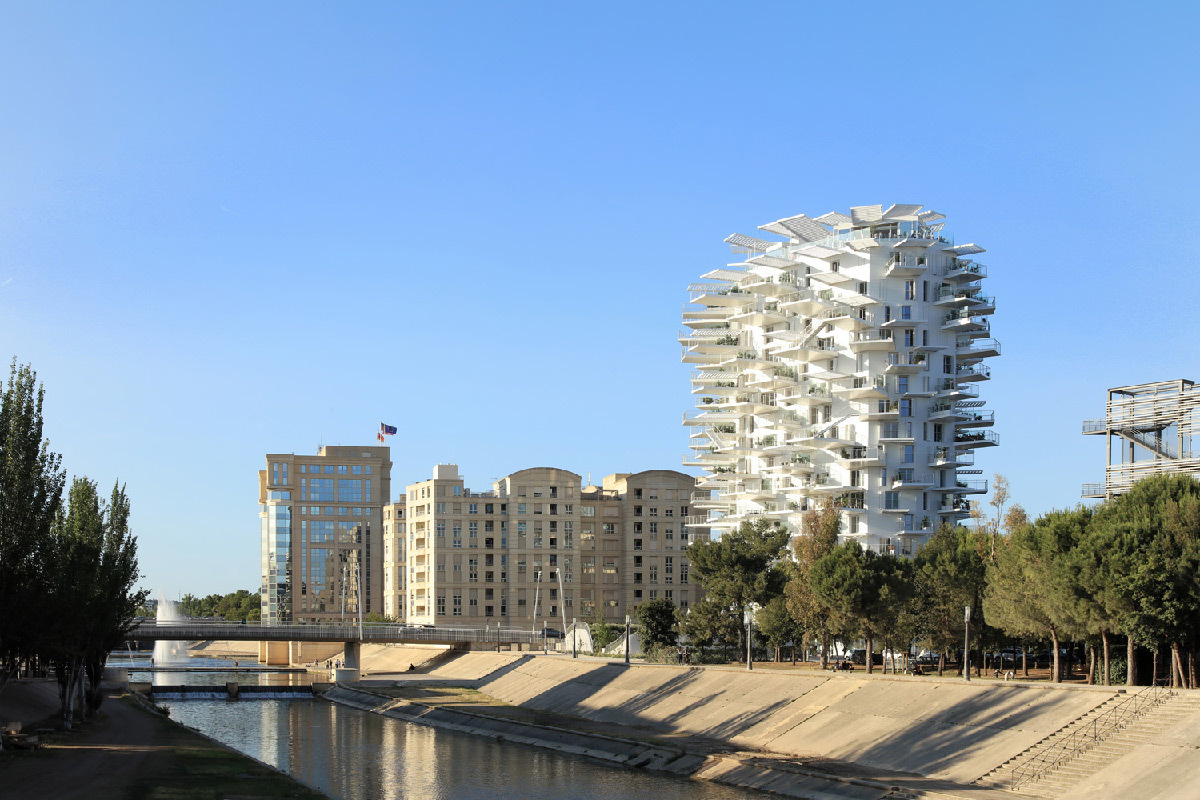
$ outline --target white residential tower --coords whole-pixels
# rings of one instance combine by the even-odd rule
[[[691,506],[707,513],[688,520],[718,532],[733,530],[744,521],[766,515],[801,533],[805,511],[828,500],[841,512],[841,534],[875,550],[913,555],[943,521],[953,522],[968,515],[968,496],[988,490],[973,459],[977,449],[999,443],[978,389],[990,376],[983,359],[1000,354],[1000,345],[989,335],[994,303],[981,289],[988,270],[969,257],[985,251],[974,244],[957,245],[943,230],[944,215],[913,205],[872,206],[810,218],[802,214],[759,227],[784,239],[768,240],[737,234],[725,240],[744,260],[703,274],[703,282],[691,285],[683,316],[683,361],[693,365],[692,384],[698,411],[685,417],[694,453],[684,463],[707,470]]]

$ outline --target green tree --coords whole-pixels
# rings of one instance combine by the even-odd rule
[[[728,605],[707,597],[689,606],[689,611],[683,618],[684,633],[695,646],[702,648],[718,645],[727,650],[730,646],[738,644],[743,630],[742,623]]]
[[[43,601],[53,570],[50,554],[52,526],[60,506],[65,477],[60,456],[50,451],[48,442],[43,437],[43,389],[30,365],[17,366],[15,359],[11,364],[9,380],[0,393],[0,692],[15,673],[20,662],[32,656],[48,631],[49,616]]]
[[[1186,647],[1193,665],[1196,659],[1197,621],[1200,617],[1200,484],[1188,475],[1164,475],[1145,479],[1134,484],[1130,491],[1103,505],[1096,513],[1096,546],[1106,557],[1107,607],[1128,639],[1128,684],[1137,683],[1134,644],[1170,647],[1172,683],[1185,686],[1196,685],[1192,668],[1184,670],[1181,648]]]
[[[53,662],[59,682],[64,722],[69,726],[77,714],[93,715],[101,703],[100,682],[109,653],[121,644],[135,623],[137,612],[147,593],[134,587],[139,579],[136,540],[128,529],[129,501],[122,486],[115,486],[107,503],[100,500],[93,481],[77,477],[72,483],[65,512],[59,511],[52,530],[55,573],[45,605],[54,612],[50,639],[43,643],[43,654]]]
[[[979,536],[964,527],[943,524],[915,558],[913,566],[914,580],[913,610],[917,635],[931,648],[939,652],[939,674],[945,669],[944,652],[957,646],[964,640],[964,607],[979,611],[985,585],[986,568]]]
[[[1081,507],[1071,511],[1053,511],[1042,516],[1033,525],[1017,530],[998,551],[996,563],[988,568],[983,607],[988,620],[1011,636],[1049,636],[1052,643],[1052,681],[1061,682],[1060,657],[1060,637],[1065,634],[1082,632],[1079,620],[1073,615],[1072,562],[1074,548],[1086,538],[1091,516],[1091,510]]]
[[[706,598],[733,609],[739,621],[750,604],[764,605],[783,591],[785,575],[778,563],[785,552],[790,536],[786,530],[767,520],[743,523],[739,529],[713,541],[692,543],[687,551],[693,577],[705,590]],[[745,643],[741,631],[738,635],[739,646]]]
[[[831,607],[819,600],[813,586],[813,566],[836,547],[840,528],[840,512],[836,504],[830,501],[806,512],[803,518],[803,530],[794,542],[795,567],[790,573],[785,588],[787,609],[799,626],[819,639],[821,668],[827,669],[830,640],[833,633],[831,626],[833,616]]]
[[[898,608],[908,601],[912,586],[909,563],[890,555],[883,555],[864,549],[854,540],[840,545],[813,566],[813,586],[818,599],[829,606],[844,632],[862,635],[866,642],[868,672],[873,672],[874,640],[895,625]]]
[[[792,662],[796,662],[796,649],[803,646],[805,631],[788,609],[787,600],[783,595],[772,599],[757,612],[755,622],[759,631],[766,641],[768,646],[774,650],[776,662],[781,659],[781,651],[783,647],[792,644]]]
[[[654,649],[674,646],[677,640],[676,611],[674,604],[668,600],[660,598],[640,603],[634,611],[639,623],[643,648],[648,652]]]

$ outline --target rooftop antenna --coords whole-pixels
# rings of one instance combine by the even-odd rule
[[[588,486],[593,485],[592,482],[591,471],[588,472],[587,480]]]

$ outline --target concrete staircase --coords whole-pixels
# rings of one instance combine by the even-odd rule
[[[1104,740],[1062,764],[1036,781],[1021,787],[1019,791],[1038,797],[1050,799],[1058,797],[1076,785],[1139,746],[1156,743],[1164,730],[1187,718],[1200,712],[1200,692],[1180,690]]]
[[[1013,770],[1026,762],[1033,756],[1066,741],[1077,732],[1086,729],[1124,701],[1129,695],[1119,694],[1114,693],[1098,705],[1053,733],[1032,745],[1020,753],[990,771],[974,782],[978,785],[993,788],[1008,788],[1012,777]]]

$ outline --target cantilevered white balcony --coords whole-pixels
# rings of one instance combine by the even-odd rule
[[[889,355],[888,362],[884,372],[889,375],[914,375],[928,368],[928,359],[925,353],[915,352],[916,353],[902,354],[894,353]]]
[[[865,409],[859,413],[859,419],[863,421],[879,421],[883,422],[898,421],[899,417],[899,401],[882,399],[872,402],[868,402]]]
[[[988,338],[975,338],[963,337],[957,342],[956,357],[959,364],[977,361],[987,358],[999,356],[1001,352],[1001,345],[997,340]]]
[[[894,489],[925,489],[933,487],[935,483],[933,476],[928,474],[918,474],[912,469],[902,468],[897,470],[892,477],[891,486]]]
[[[918,276],[924,273],[928,268],[926,256],[920,255],[895,253],[886,263],[884,275],[888,278],[897,278],[906,279]]]
[[[850,351],[855,354],[874,351],[885,352],[896,350],[892,331],[863,330],[857,332],[853,335],[849,344]]]
[[[975,428],[992,426],[994,423],[994,411],[964,411],[964,418],[956,424],[958,428]]]
[[[988,481],[985,479],[977,480],[958,480],[949,490],[957,494],[986,494],[988,491]]]
[[[993,431],[957,431],[955,437],[955,443],[958,448],[974,448],[991,446],[995,446],[999,444],[999,439],[997,434]]]
[[[849,385],[835,387],[833,393],[840,398],[851,401],[872,401],[887,399],[886,382],[882,375],[873,378],[866,376],[855,376]]]
[[[953,332],[986,331],[990,327],[987,320],[979,319],[971,309],[966,308],[946,314],[943,318],[941,326],[942,330]]]
[[[956,450],[950,447],[938,446],[928,460],[928,467],[935,469],[946,469],[972,466],[974,462],[974,453],[970,450]]]
[[[987,277],[988,271],[986,266],[975,262],[969,259],[963,259],[955,258],[936,272],[946,281],[955,282],[967,282],[980,280]]]
[[[955,375],[955,380],[959,382],[973,382],[986,380],[990,379],[990,368],[982,364],[972,364],[970,365],[959,365],[956,370]]]

